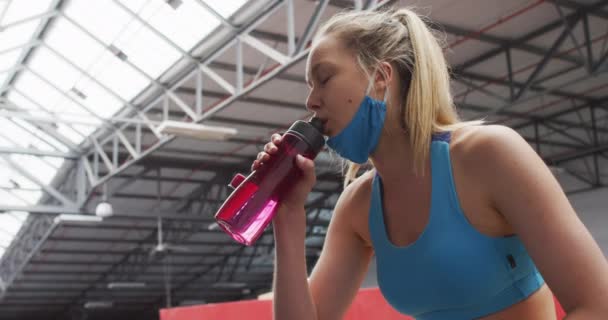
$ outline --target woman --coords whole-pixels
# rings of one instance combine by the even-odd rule
[[[339,319],[344,314],[360,285],[372,255],[376,253],[379,285],[385,298],[396,310],[422,320],[495,319],[555,319],[555,310],[550,287],[568,313],[567,319],[606,319],[608,315],[608,264],[597,245],[577,216],[559,185],[541,159],[517,133],[507,127],[459,121],[450,94],[448,69],[439,43],[417,14],[407,9],[384,12],[352,12],[338,14],[323,25],[313,43],[307,66],[307,77],[310,89],[306,107],[324,121],[329,147],[351,162],[346,178],[346,186],[336,205],[320,259],[308,280],[305,261],[305,201],[315,182],[314,162],[299,156],[296,161],[304,176],[283,201],[274,222],[276,257],[274,285],[274,314],[276,319]],[[255,170],[276,151],[281,142],[278,134],[273,136],[252,166]],[[359,165],[369,160],[374,168],[355,178]]]

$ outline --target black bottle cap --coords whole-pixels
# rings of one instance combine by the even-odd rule
[[[296,121],[288,130],[287,132],[291,132],[295,133],[307,141],[315,152],[319,152],[325,144],[325,140],[323,134],[323,122],[319,118],[313,117],[308,122],[300,120]]]
[[[322,120],[316,117],[311,117],[313,118],[309,119],[309,124],[319,131],[322,134],[324,131],[324,125]]]

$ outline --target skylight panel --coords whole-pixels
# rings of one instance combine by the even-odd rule
[[[29,156],[27,157],[31,157],[37,161],[40,161],[50,168],[53,172],[53,169],[55,172],[60,168],[64,161],[64,159],[59,157],[50,157],[46,156],[42,157],[34,156]],[[54,174],[51,178],[51,181],[55,176]]]
[[[8,8],[7,9],[8,3],[8,1],[4,1],[0,0],[0,14],[1,14],[7,10]],[[0,22],[1,24],[1,20]]]
[[[28,113],[34,116],[45,117],[49,117],[53,115],[33,102],[30,98],[24,96],[20,93],[15,90],[11,90],[8,96],[9,102],[15,104],[22,109],[27,109]],[[65,152],[69,150],[64,144],[58,141],[50,135],[45,136],[45,140],[49,142],[58,150]],[[59,124],[55,123],[48,123],[52,127],[58,128]],[[78,136],[76,143],[82,141],[82,137]],[[24,125],[28,125],[28,124],[24,122]],[[0,129],[0,133],[2,132]]]
[[[131,100],[138,93],[149,84],[149,80],[144,76],[133,69],[127,66],[124,62],[119,60],[109,52],[105,52],[102,56],[98,63],[90,71],[90,75],[127,101]]]
[[[72,125],[72,127],[81,134],[85,136],[89,136],[92,133],[97,129],[97,126],[87,125],[76,124]]]
[[[84,141],[86,137],[81,133],[64,124],[57,124],[57,132],[77,145]]]
[[[36,172],[35,176],[41,183],[49,185],[56,173],[57,169],[42,159],[36,156],[15,154],[11,154],[11,159],[16,163],[23,168],[35,168]]]
[[[7,99],[18,108],[20,109],[29,110],[40,110],[40,107],[35,104],[21,94],[15,90],[10,90],[7,96]]]
[[[43,195],[42,191],[35,189],[16,189],[11,191],[11,195],[12,195],[16,198],[24,202],[23,204],[33,204],[37,203],[42,196]]]
[[[17,62],[18,59],[21,54],[21,49],[15,49],[4,53],[0,54],[0,76],[6,76],[10,70],[10,69],[14,67]]]
[[[69,91],[74,85],[74,84],[81,75],[79,71],[64,60],[61,59],[50,50],[45,47],[39,47],[36,51],[36,53],[28,63],[28,66],[38,74],[45,78],[65,92]]]
[[[52,137],[45,132],[39,129],[33,125],[21,119],[13,119],[12,123],[20,129],[26,131],[26,135],[23,136],[19,141],[23,143],[23,146],[28,147],[33,147],[42,150],[63,150],[58,146],[62,145]]]
[[[102,41],[107,44],[111,44],[132,20],[131,16],[126,12],[118,7],[110,0],[97,0],[93,1],[87,0],[71,0],[69,4],[64,10],[65,14],[75,21]]]
[[[199,0],[204,2],[225,18],[228,18],[241,7],[246,3],[246,0],[219,1]]]
[[[32,100],[40,105],[47,110],[53,112],[56,107],[58,102],[62,99],[62,94],[38,77],[29,71],[24,70],[14,85],[18,90],[29,96]]]
[[[53,111],[63,118],[79,117],[86,116],[92,116],[90,112],[86,108],[84,108],[88,106],[81,102],[85,107],[82,107],[80,104],[72,100],[73,99],[78,101],[80,98],[76,96],[71,91],[68,98],[67,96],[61,99]]]
[[[37,185],[19,174],[2,159],[0,159],[0,183],[4,185],[5,184],[12,186],[15,188],[34,189],[40,189]],[[23,201],[16,201],[9,203],[15,205],[21,205]],[[8,194],[9,198],[15,198]],[[8,202],[3,204],[9,204]]]
[[[40,19],[37,19],[11,26],[0,32],[0,51],[2,51],[27,44],[31,38],[34,32],[40,23]]]
[[[99,116],[103,118],[108,118],[117,112],[123,105],[122,101],[104,88],[88,77],[83,77],[75,86],[76,89],[84,95],[84,97],[80,96],[79,99],[83,100],[87,105],[91,106],[92,110]],[[147,82],[142,81],[140,86]],[[125,92],[124,94],[134,93],[129,92]]]
[[[123,59],[127,59],[151,77],[156,78],[180,57],[180,53],[169,44],[140,22],[128,12],[110,0],[104,0],[92,2],[87,0],[75,0],[66,9],[66,14],[107,46],[113,46],[116,55]],[[109,19],[112,23],[108,24]]]
[[[108,117],[118,110],[122,106],[122,102],[105,89],[82,73],[73,66],[52,51],[46,48],[40,48],[40,52],[33,58],[30,67],[42,76],[60,88],[64,92],[96,114],[104,117]],[[65,99],[57,106],[57,111],[77,114],[90,115],[90,113],[70,99]]]
[[[32,144],[38,144],[34,141],[39,140],[35,136],[24,129],[17,124],[21,124],[19,119],[15,119],[14,122],[5,118],[0,118],[0,135],[6,140],[10,142],[15,146],[25,148]],[[46,135],[41,132],[32,131],[38,134]],[[25,127],[29,130],[31,128]]]
[[[0,226],[0,243],[8,243],[12,240],[14,236],[15,230],[7,230],[6,226],[2,226],[4,225]]]
[[[49,10],[51,0],[38,0],[32,1],[14,0],[9,2],[10,3],[3,20],[1,25],[5,25],[41,14]]]
[[[160,31],[185,51],[188,51],[215,28],[220,25],[220,21],[211,13],[193,0],[184,1],[175,9],[165,1],[156,0],[148,2],[141,10],[140,16],[156,29]],[[131,1],[122,1],[128,3]]]
[[[15,237],[16,233],[18,232],[29,213],[23,212],[17,212],[13,211],[0,214],[0,225],[4,231],[0,231],[0,232],[7,233],[13,235],[8,239],[3,237],[0,241],[0,257],[2,256]],[[7,197],[6,193],[0,192],[0,202],[6,197],[16,198],[9,194]]]
[[[0,137],[0,146],[5,147],[13,147],[13,143],[6,139],[1,136]]]
[[[54,24],[53,28],[45,38],[45,43],[57,51],[67,59],[79,67],[84,70],[88,70],[90,66],[97,62],[102,54],[108,50],[104,47],[79,29],[66,19],[61,18]]]
[[[157,78],[167,69],[181,57],[180,52],[174,48],[166,41],[138,21],[132,21],[113,44],[127,55],[127,59],[143,70],[148,75],[152,78]]]

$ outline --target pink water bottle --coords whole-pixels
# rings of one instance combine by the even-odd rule
[[[218,225],[234,239],[242,244],[251,245],[258,239],[275,215],[282,195],[289,191],[292,185],[300,178],[301,172],[295,162],[296,155],[300,154],[309,159],[314,159],[325,144],[325,140],[322,134],[324,125],[320,119],[312,117],[309,121],[296,121],[283,136],[277,152],[271,156],[269,160],[247,177],[238,173],[229,184],[234,190],[219,209],[215,216]]]

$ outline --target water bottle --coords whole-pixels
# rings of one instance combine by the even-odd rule
[[[299,120],[294,123],[284,135],[276,153],[270,156],[269,160],[256,170],[252,172],[246,177],[241,174],[236,174],[228,186],[234,189],[215,215],[215,219],[220,227],[234,239],[238,242],[248,246],[253,244],[259,237],[272,220],[277,210],[283,195],[290,191],[291,187],[301,176],[301,171],[294,162],[297,154],[313,160],[325,145],[325,140],[323,136],[323,122],[314,116],[308,122]]]

